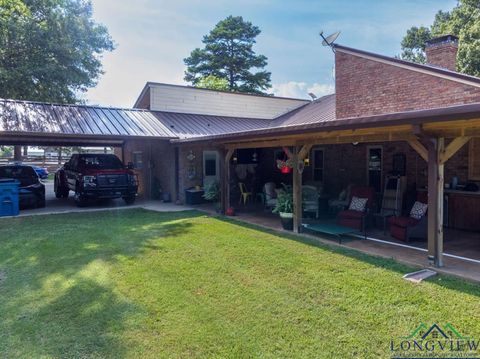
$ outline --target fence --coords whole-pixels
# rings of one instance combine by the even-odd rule
[[[56,155],[29,155],[25,156],[22,156],[22,164],[44,167],[50,172],[54,172],[70,158],[70,155],[64,155],[60,157]],[[0,165],[4,165],[15,162],[13,156],[5,157],[0,156]]]

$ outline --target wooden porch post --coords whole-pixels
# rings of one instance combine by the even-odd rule
[[[302,221],[302,174],[298,168],[298,161],[302,159],[299,158],[299,147],[295,146],[292,158],[293,165],[293,169],[292,173],[293,177],[293,229],[295,233],[299,233],[299,231]]]
[[[428,259],[431,265],[438,267],[443,267],[443,213],[444,191],[444,163],[440,160],[444,151],[444,138],[430,139],[428,147]]]
[[[14,148],[14,161],[22,161],[22,147],[18,145],[15,145]]]
[[[225,214],[227,210],[230,206],[230,160],[233,154],[234,149],[230,149],[226,150],[221,150],[220,153],[222,154],[220,163],[221,185],[220,184],[221,190],[221,205],[222,213]]]

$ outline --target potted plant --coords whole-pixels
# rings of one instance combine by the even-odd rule
[[[280,217],[283,229],[288,230],[293,230],[293,195],[291,190],[284,185],[285,189],[281,191],[277,194],[277,201],[275,207],[272,212],[274,213],[278,213]]]
[[[215,202],[215,208],[218,213],[220,210],[220,202],[219,204],[220,196],[220,186],[218,182],[213,182],[205,186],[204,191],[203,198],[208,201],[213,202]]]
[[[280,160],[282,159],[277,159],[276,161],[277,167],[283,174],[287,174],[291,172],[293,167],[293,161],[290,159],[286,159]]]

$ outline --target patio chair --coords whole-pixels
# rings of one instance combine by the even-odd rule
[[[345,210],[339,212],[337,216],[337,223],[342,226],[354,228],[360,231],[365,231],[366,225],[366,219],[374,204],[375,190],[373,187],[352,187],[350,193],[349,208]],[[357,199],[366,199],[363,208],[355,208],[354,197],[356,202]]]
[[[264,199],[264,205],[266,209],[274,208],[276,206],[277,200],[276,186],[274,182],[268,182],[264,184],[263,190],[265,198]]]
[[[379,212],[374,214],[374,216],[382,221],[384,234],[386,234],[387,224],[389,218],[393,216],[400,216],[402,212],[403,197],[404,195],[406,184],[406,177],[396,176],[387,176],[385,182],[384,192],[383,193],[382,204]]]
[[[417,202],[422,203],[425,209],[423,213],[414,213],[418,207],[423,207],[415,204],[413,206],[409,216],[398,216],[389,218],[390,230],[390,235],[395,238],[407,242],[409,242],[411,238],[417,238],[426,239],[428,231],[428,222],[426,205],[428,204],[428,198],[427,193],[423,193],[419,192],[417,195]]]
[[[245,184],[241,182],[238,183],[238,184],[240,192],[239,204],[243,202],[243,205],[245,205],[252,196],[252,192],[249,192]]]
[[[318,191],[316,187],[312,186],[304,185],[306,186],[302,186],[302,208],[304,212],[311,212],[315,213],[315,218],[319,218],[319,199],[318,201],[319,196]]]
[[[331,213],[336,214],[340,211],[343,210],[349,205],[350,201],[350,196],[352,186],[353,187],[350,183],[346,188],[342,190],[338,196],[338,198],[331,199],[328,201],[329,211]]]

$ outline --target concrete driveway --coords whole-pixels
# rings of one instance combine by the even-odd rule
[[[34,208],[22,209],[19,216],[23,216],[60,213],[79,212],[84,212],[99,211],[109,209],[138,208],[143,208],[157,211],[166,212],[189,210],[193,208],[169,203],[164,203],[159,201],[143,200],[137,200],[134,205],[127,206],[123,200],[124,199],[118,199],[99,201],[93,201],[85,207],[77,207],[73,198],[73,193],[67,198],[56,199],[53,187],[53,179],[44,181],[46,193],[46,208]]]

